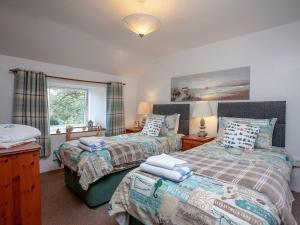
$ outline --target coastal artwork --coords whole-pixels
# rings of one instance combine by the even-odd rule
[[[171,101],[175,102],[188,101],[203,101],[226,100],[248,100],[250,95],[250,67],[240,67],[242,68],[237,68],[213,72],[182,76],[180,77],[175,77],[171,79]]]

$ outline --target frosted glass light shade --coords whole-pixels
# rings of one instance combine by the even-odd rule
[[[151,106],[149,102],[141,101],[140,103],[139,101],[138,110],[138,114],[142,115],[146,115],[146,114],[150,113],[151,109]]]
[[[209,102],[202,101],[204,102],[199,102],[195,103],[192,115],[195,118],[200,117],[204,118],[202,117],[209,117],[213,115],[212,112],[211,107],[209,103]]]
[[[127,16],[122,20],[124,24],[128,29],[142,37],[156,30],[160,27],[161,23],[157,18],[151,15],[138,13],[136,14],[132,14]]]

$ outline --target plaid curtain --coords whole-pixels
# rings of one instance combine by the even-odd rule
[[[36,128],[41,131],[41,137],[37,139],[38,143],[42,146],[41,147],[40,157],[48,157],[51,153],[49,130],[48,104],[46,75],[41,72],[27,71],[19,70],[15,72],[14,89],[14,95],[13,118],[13,122],[16,124],[22,124],[31,126]]]
[[[123,84],[121,83],[115,82],[107,85],[107,93],[106,114],[106,136],[114,136],[125,133],[125,127],[124,110],[123,89]]]

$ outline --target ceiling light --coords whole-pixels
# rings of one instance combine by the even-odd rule
[[[142,38],[144,36],[156,30],[160,27],[161,23],[159,19],[151,15],[146,14],[142,13],[137,13],[126,16],[122,19],[124,20],[122,20],[124,24],[128,29],[137,34]],[[140,0],[141,3],[145,2],[143,1],[145,0]]]

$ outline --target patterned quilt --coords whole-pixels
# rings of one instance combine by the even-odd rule
[[[111,137],[103,137],[105,144],[105,149],[103,150],[92,152],[85,151],[78,147],[79,141],[76,140],[63,143],[55,153],[59,161],[72,170],[78,173],[80,177],[80,184],[84,190],[88,189],[89,185],[104,176],[108,174],[140,164],[140,162],[153,155],[157,155],[163,153],[170,153],[180,149],[181,147],[181,135],[175,135],[171,137],[147,137],[138,133],[134,133],[132,134],[128,134]]]
[[[130,172],[123,180],[115,192],[110,202],[109,214],[115,216],[120,224],[126,224],[129,213],[145,224],[182,224],[186,225],[193,224],[243,224],[272,225],[281,224],[292,225],[297,224],[291,212],[293,197],[289,187],[289,182],[292,166],[291,158],[283,149],[277,148],[270,150],[259,149],[252,152],[235,149],[229,149],[219,146],[215,141],[186,152],[177,152],[170,155],[185,160],[193,164],[194,174],[183,182],[177,183],[140,171],[138,168]]]

